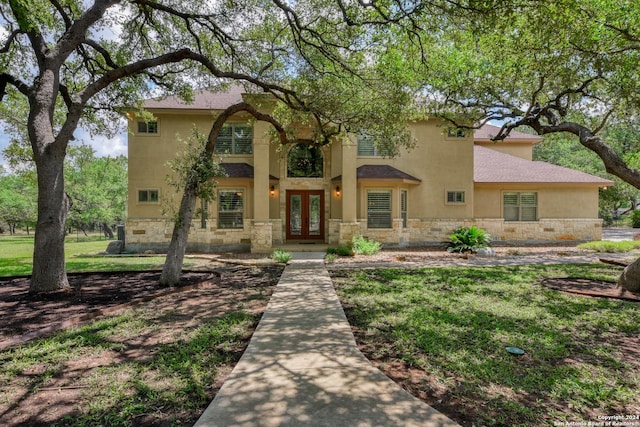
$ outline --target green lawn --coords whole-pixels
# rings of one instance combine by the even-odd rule
[[[161,268],[164,261],[164,256],[142,257],[95,257],[97,253],[104,252],[109,242],[97,236],[79,237],[73,235],[66,238],[65,251],[68,272],[108,271],[139,270],[156,270]],[[32,273],[33,236],[14,236],[0,235],[0,276],[28,275]],[[189,267],[192,263],[185,259],[185,267]]]
[[[640,249],[640,240],[634,240],[630,241],[596,241],[581,243],[577,247],[581,249],[585,249],[594,250],[598,252],[605,252],[609,253],[620,252],[629,252],[635,250]]]
[[[543,277],[577,277],[615,280],[621,269],[614,266],[594,264],[586,265],[465,268],[388,269],[354,272],[333,279],[352,325],[362,332],[357,334],[368,357],[384,365],[400,362],[424,372],[422,388],[444,412],[466,424],[511,426],[520,425],[549,425],[562,421],[597,421],[597,415],[634,414],[640,411],[640,373],[636,359],[623,351],[622,344],[637,348],[640,331],[640,307],[633,303],[575,296],[548,289],[538,283]],[[514,356],[504,350],[509,345],[526,350],[525,356]]]

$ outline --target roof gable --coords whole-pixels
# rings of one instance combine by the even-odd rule
[[[500,131],[501,127],[489,124],[485,124],[480,128],[475,130],[474,135],[474,141],[481,142],[494,142],[491,138],[495,137]],[[504,142],[525,142],[535,144],[541,141],[542,137],[535,135],[528,134],[514,130],[510,132],[508,137],[504,139]]]
[[[189,103],[176,96],[170,96],[162,98],[145,100],[144,109],[192,109],[215,110],[223,110],[233,105],[242,101],[242,95],[247,92],[241,85],[234,84],[223,90],[202,89],[194,92],[193,101]]]

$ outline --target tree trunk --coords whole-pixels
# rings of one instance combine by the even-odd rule
[[[27,125],[36,167],[38,191],[38,197],[33,262],[33,270],[29,292],[48,292],[69,287],[65,265],[65,253],[66,217],[72,203],[64,188],[64,162],[68,140],[72,134],[58,140],[54,135],[53,115],[59,84],[59,74],[55,68],[42,70],[33,91],[29,97],[30,108]],[[72,120],[76,126],[78,120]]]
[[[102,227],[105,237],[106,237],[110,239],[114,239],[114,235],[112,231],[109,227],[106,222],[104,222],[102,223]]]
[[[64,155],[57,155],[51,150],[44,150],[40,155],[36,156],[36,166],[38,170],[38,219],[35,229],[35,241],[33,261],[33,273],[31,279],[30,292],[47,292],[70,287],[66,274],[64,244],[66,232],[65,220],[72,201],[64,191],[63,170]]]
[[[618,280],[618,286],[630,292],[640,294],[640,258],[635,261],[627,266],[623,271]]]
[[[186,249],[191,222],[195,211],[196,200],[197,184],[190,181],[186,183],[184,193],[183,193],[177,218],[173,231],[171,241],[169,246],[160,281],[160,286],[174,286],[178,284],[181,276],[184,257]]]

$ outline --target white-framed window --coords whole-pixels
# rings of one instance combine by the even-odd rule
[[[244,190],[226,190],[218,190],[218,228],[223,229],[242,229],[244,226]]]
[[[217,154],[252,154],[253,140],[253,129],[251,125],[247,124],[225,124],[221,130],[219,137],[218,137],[214,151]]]
[[[157,134],[158,132],[158,122],[156,121],[138,121],[137,123],[138,133],[141,134]]]
[[[465,196],[465,192],[463,191],[447,191],[446,194],[446,203],[449,204],[464,204],[466,201]]]
[[[466,138],[469,131],[467,129],[456,127],[449,127],[446,134],[447,138],[457,139],[458,138]]]
[[[392,228],[392,190],[367,190],[367,228]]]
[[[366,134],[359,134],[357,142],[357,156],[374,156],[378,157],[383,156],[388,156],[388,150],[385,150],[384,147],[378,147],[376,146],[374,137]]]
[[[159,200],[159,190],[155,189],[140,189],[142,190],[138,190],[138,202],[143,203],[157,203]]]
[[[537,192],[505,192],[503,195],[503,215],[505,221],[537,221],[537,210],[538,206],[537,199]]]
[[[403,224],[403,228],[407,228],[407,221],[408,217],[407,212],[407,206],[408,192],[405,190],[401,190],[400,193],[400,211]]]

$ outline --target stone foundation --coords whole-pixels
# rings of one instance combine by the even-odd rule
[[[246,222],[243,229],[218,229],[214,227],[215,220],[207,220],[207,228],[199,228],[201,222],[197,220],[192,222],[189,234],[187,248],[187,252],[249,251],[251,244],[251,235]],[[173,223],[160,219],[131,219],[126,221],[125,232],[125,251],[136,252],[143,252],[147,250],[163,253],[167,251],[173,230]]]
[[[494,242],[515,243],[536,243],[566,241],[578,242],[583,241],[600,240],[602,236],[602,219],[543,219],[533,222],[512,222],[499,219],[435,219],[431,220],[409,219],[406,228],[402,228],[402,220],[394,220],[393,229],[366,229],[366,220],[360,220],[362,235],[392,245],[415,245],[440,243],[448,241],[450,234],[460,226],[470,226],[474,225],[487,231],[492,237]]]
[[[602,219],[543,219],[533,222],[506,222],[500,219],[408,219],[406,229],[400,219],[394,219],[391,229],[368,229],[366,218],[353,223],[344,223],[337,219],[328,220],[326,240],[329,245],[337,246],[350,243],[353,235],[361,235],[381,242],[388,246],[428,245],[439,244],[448,240],[449,235],[458,227],[474,225],[484,229],[492,236],[495,243],[514,244],[530,244],[568,241],[572,242],[600,240],[602,236]],[[243,229],[216,229],[208,223],[206,229],[198,228],[200,221],[194,222],[189,235],[188,251],[199,252],[244,251],[250,250],[257,253],[270,253],[275,245],[285,243],[283,220],[276,219],[258,222],[246,221]],[[127,221],[126,228],[125,251],[142,252],[149,250],[166,253],[173,228],[168,221],[157,219],[136,219]]]

